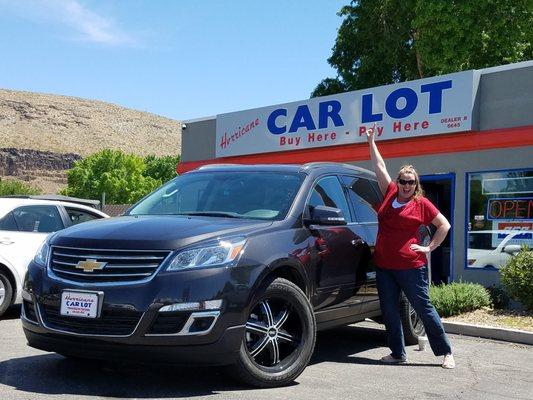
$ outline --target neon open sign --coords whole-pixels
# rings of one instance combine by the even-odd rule
[[[533,198],[503,198],[499,199],[489,199],[488,204],[488,220],[528,220],[533,219]]]

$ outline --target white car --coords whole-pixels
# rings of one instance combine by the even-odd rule
[[[29,263],[48,234],[82,222],[109,217],[108,215],[92,207],[78,203],[54,200],[45,200],[43,196],[23,196],[19,197],[0,197],[0,318],[10,305],[21,303],[21,289],[24,277]],[[89,204],[94,202],[70,198],[70,200]],[[52,196],[58,199],[62,196]]]
[[[486,230],[482,231],[472,231],[468,232],[468,237],[467,262],[469,268],[476,268],[497,270],[502,266],[506,265],[511,257],[520,251],[521,247],[521,243],[526,243],[531,242],[532,231],[510,230]]]

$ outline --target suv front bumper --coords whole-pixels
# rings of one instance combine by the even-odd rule
[[[108,286],[77,284],[48,276],[45,269],[33,263],[29,266],[28,276],[30,283],[23,294],[22,324],[29,345],[42,350],[55,352],[69,356],[108,360],[113,359],[147,362],[168,362],[178,364],[223,365],[235,362],[244,335],[247,304],[250,291],[249,285],[239,282],[239,290],[235,290],[235,272],[224,268],[157,275],[151,281],[140,284]],[[63,290],[97,291],[102,293],[102,315],[95,319],[60,316],[61,294]],[[160,309],[166,305],[200,303],[216,299],[221,301],[221,308],[217,310],[195,310],[162,313]],[[195,319],[201,322],[194,328]],[[207,321],[203,330],[202,319]]]

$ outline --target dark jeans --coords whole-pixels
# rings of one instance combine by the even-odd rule
[[[451,347],[438,314],[429,299],[428,286],[427,267],[404,270],[396,270],[376,268],[377,274],[377,284],[383,319],[386,327],[388,338],[388,344],[393,356],[398,359],[406,359],[403,331],[400,316],[400,294],[402,290],[422,321],[431,347],[436,356],[444,355],[452,352]]]

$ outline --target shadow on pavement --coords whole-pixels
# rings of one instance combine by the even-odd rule
[[[133,398],[169,398],[190,397],[210,395],[222,391],[245,389],[227,378],[220,368],[209,368],[171,367],[136,364],[120,364],[97,361],[65,358],[52,353],[9,360],[0,363],[0,384],[11,386],[20,391],[31,393],[38,393],[51,395],[68,394],[78,396],[87,396]]]
[[[225,374],[222,368],[203,368],[133,364],[123,364],[65,358],[52,352],[44,354],[8,360],[0,362],[0,384],[13,387],[20,391],[53,395],[64,394],[109,397],[142,398],[167,398],[204,396],[223,391],[248,390]],[[386,345],[385,333],[381,330],[349,326],[319,333],[315,352],[310,364],[317,364],[323,362],[357,363],[372,364],[377,361],[352,356],[362,351]]]
[[[355,325],[351,325],[317,333],[318,335],[314,354],[309,365],[325,362],[349,363],[366,364],[382,364],[378,360],[354,356],[367,350],[388,346],[387,345],[386,333],[383,329],[367,327],[362,327]],[[387,354],[387,348],[383,354]]]
[[[21,310],[21,305],[15,305],[8,308],[1,318],[3,320],[9,320],[18,319],[20,318]]]

